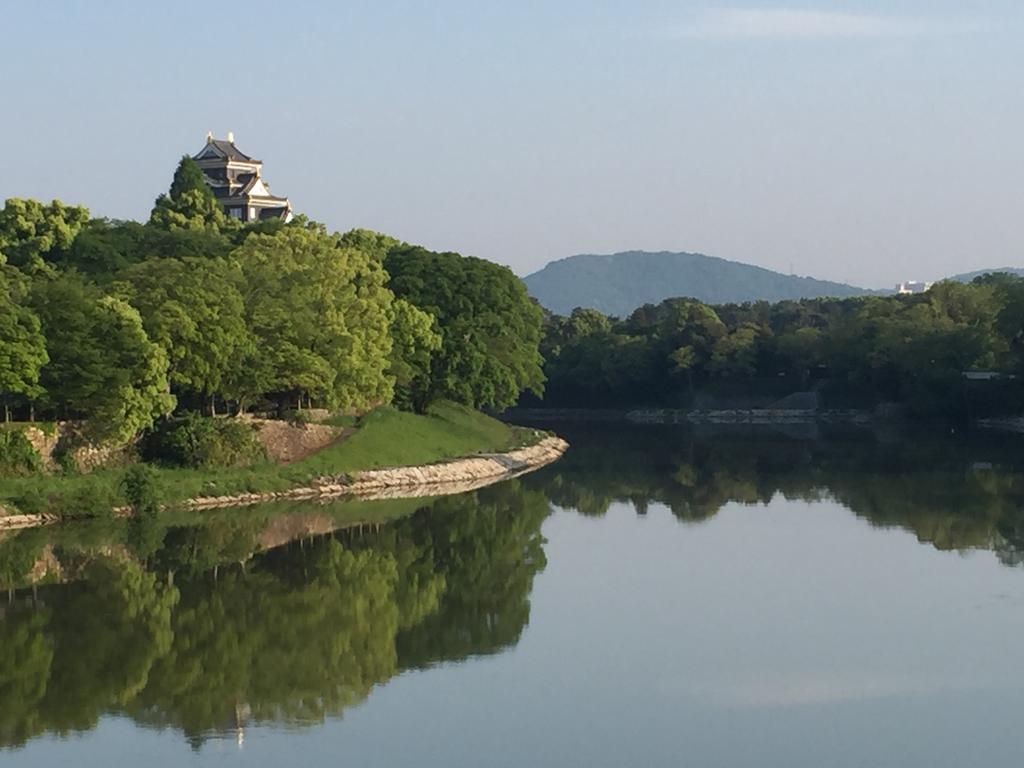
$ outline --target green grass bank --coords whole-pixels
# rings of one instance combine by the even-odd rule
[[[266,462],[243,468],[219,469],[189,469],[158,467],[156,479],[163,502],[170,505],[196,497],[283,491],[308,484],[318,477],[333,476],[377,468],[422,465],[481,452],[497,452],[536,442],[535,431],[511,426],[469,408],[451,403],[438,403],[425,415],[402,412],[389,407],[378,408],[356,421],[354,433],[311,456],[287,466]],[[110,515],[111,508],[127,504],[122,486],[125,469],[101,469],[89,474],[54,474],[0,479],[0,504],[10,513],[52,513],[67,519]]]

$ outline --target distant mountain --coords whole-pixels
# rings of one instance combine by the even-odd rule
[[[1024,268],[1018,267],[1002,267],[998,268],[992,268],[984,269],[952,276],[948,279],[961,282],[968,283],[977,277],[990,273],[1009,273],[1017,276],[1024,277]]]
[[[845,284],[783,274],[763,268],[699,254],[685,253],[633,251],[608,255],[577,255],[553,262],[524,279],[530,293],[545,307],[559,314],[567,314],[577,307],[595,308],[606,314],[623,317],[642,305],[674,297],[692,297],[711,304],[764,300],[771,301],[828,296],[845,297],[868,294],[873,292]]]

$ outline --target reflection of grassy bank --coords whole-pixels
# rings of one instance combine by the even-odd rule
[[[207,568],[246,560],[258,553],[307,536],[399,520],[432,503],[430,497],[373,501],[335,500],[325,503],[283,501],[247,507],[210,510],[201,515],[181,509],[170,509],[156,520],[137,520],[109,517],[74,521],[65,525],[9,532],[0,536],[0,589],[18,589],[36,582],[73,581],[81,576],[80,570],[98,555],[121,551],[129,558],[160,563],[165,568],[176,570],[186,564]],[[53,572],[33,578],[29,571],[48,548],[62,571],[59,577]],[[172,556],[157,551],[156,543],[164,541],[169,538],[187,537],[190,545]]]
[[[280,491],[307,484],[314,478],[325,475],[336,475],[381,467],[425,464],[483,451],[501,451],[523,442],[529,435],[476,411],[450,403],[442,403],[433,407],[428,415],[418,415],[384,408],[373,411],[361,420],[354,435],[314,455],[286,467],[269,463],[243,468],[201,470],[160,468],[157,481],[166,501],[172,503],[200,496]],[[26,513],[51,512],[67,517],[102,516],[125,501],[121,486],[122,470],[101,470],[89,475],[60,475],[5,479],[0,484],[0,504]]]

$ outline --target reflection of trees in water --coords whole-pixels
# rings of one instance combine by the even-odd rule
[[[93,727],[100,712],[126,704],[144,688],[154,661],[168,651],[172,641],[171,614],[178,597],[177,591],[133,562],[100,557],[89,566],[87,580],[54,590],[40,590],[38,599],[23,607],[13,606],[0,626],[4,652],[0,666],[0,738],[6,744],[16,744],[46,730],[61,733]]]
[[[832,498],[875,525],[900,527],[913,531],[919,539],[943,550],[992,549],[1006,565],[1024,561],[1024,460],[1019,439],[989,437],[978,443],[930,438],[883,443],[861,437],[823,441],[800,441],[766,437],[699,438],[679,428],[644,427],[624,428],[602,427],[568,435],[573,447],[561,461],[524,480],[531,487],[541,488],[554,504],[588,515],[604,515],[612,502],[632,502],[639,513],[645,513],[650,502],[664,504],[682,521],[701,521],[710,518],[727,503],[766,503],[777,494],[793,499],[812,500]]]
[[[411,531],[416,540],[426,542],[433,552],[435,565],[448,584],[437,611],[426,616],[423,621],[405,628],[397,637],[399,658],[403,667],[422,666],[484,653],[493,653],[516,643],[529,620],[529,597],[534,577],[546,564],[540,527],[550,508],[542,494],[520,490],[510,494],[507,483],[476,492],[477,503],[467,504],[465,496],[442,498],[429,512],[399,523],[397,531]]]
[[[0,603],[0,744],[17,745],[43,732],[63,733],[91,728],[104,713],[124,713],[139,722],[178,728],[197,746],[212,733],[232,732],[250,722],[315,723],[342,713],[401,670],[500,651],[517,642],[527,624],[533,578],[546,565],[540,528],[551,503],[593,515],[602,515],[613,501],[630,501],[641,514],[652,503],[664,504],[683,522],[709,520],[725,503],[766,503],[776,494],[797,499],[833,498],[877,526],[899,526],[941,549],[989,548],[1010,566],[1024,562],[1024,478],[1016,442],[961,443],[929,440],[889,444],[866,440],[700,439],[677,429],[603,429],[569,436],[574,446],[563,460],[524,479],[437,501],[394,524],[315,538],[259,553],[258,538],[268,519],[250,513],[205,518],[202,525],[165,529],[156,521],[134,527],[114,522],[71,536],[67,531],[27,531],[0,539],[0,587],[17,586],[48,546],[75,582],[19,591],[12,603]]]
[[[497,651],[516,642],[527,622],[533,577],[545,566],[540,526],[549,509],[545,498],[514,481],[470,494],[443,499],[396,523],[359,536],[341,532],[254,555],[254,527],[233,521],[146,536],[148,570],[123,546],[90,556],[84,579],[68,585],[41,587],[36,602],[23,590],[0,621],[0,742],[15,746],[40,733],[89,729],[104,712],[125,713],[143,723],[180,728],[196,746],[211,732],[232,731],[248,722],[314,723],[339,714],[404,668]],[[42,544],[27,536],[24,547],[11,550],[15,570]]]

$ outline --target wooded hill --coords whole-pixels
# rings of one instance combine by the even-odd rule
[[[540,270],[524,278],[531,295],[544,307],[558,314],[567,315],[576,307],[596,309],[606,315],[624,317],[645,304],[656,304],[668,298],[687,297],[711,304],[741,303],[751,301],[775,301],[822,297],[847,297],[870,294],[874,291],[840,283],[783,274],[759,267],[695,253],[684,253],[632,251],[607,255],[577,255],[550,263]]]

